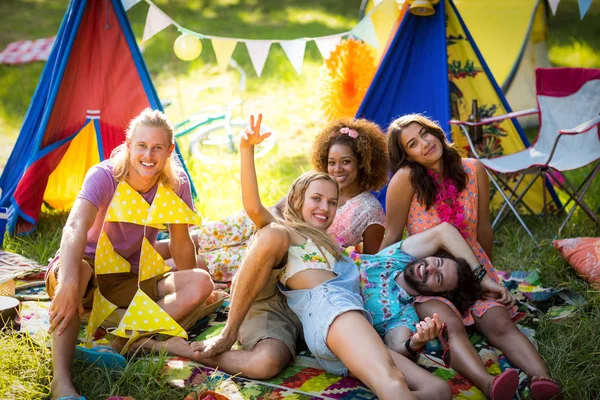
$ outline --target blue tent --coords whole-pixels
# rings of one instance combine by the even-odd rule
[[[87,171],[94,164],[109,157],[113,149],[124,141],[126,128],[130,120],[147,107],[163,110],[120,0],[70,0],[52,50],[30,104],[15,147],[0,178],[1,193],[0,206],[10,208],[9,232],[13,232],[19,224],[19,232],[29,232],[35,227],[43,202],[55,209],[70,209]]]

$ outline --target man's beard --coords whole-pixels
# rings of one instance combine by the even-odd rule
[[[435,295],[436,293],[426,288],[425,284],[416,276],[416,264],[423,264],[425,267],[425,260],[417,259],[406,266],[404,273],[404,279],[409,286],[416,291],[422,295]]]

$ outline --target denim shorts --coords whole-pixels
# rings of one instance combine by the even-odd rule
[[[346,312],[351,311],[359,311],[372,323],[371,315],[364,308],[362,298],[357,294],[346,289],[331,285],[323,284],[306,292],[307,300],[306,305],[301,318],[306,343],[313,356],[315,357],[323,369],[333,374],[344,376],[348,375],[348,370],[338,357],[334,355],[327,345],[327,337],[330,326],[337,317]]]

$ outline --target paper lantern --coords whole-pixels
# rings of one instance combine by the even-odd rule
[[[201,54],[202,48],[202,44],[199,38],[195,36],[184,33],[175,40],[174,45],[174,51],[177,57],[182,60],[186,61],[190,61],[195,59]]]
[[[320,96],[321,104],[325,114],[331,121],[343,117],[354,117],[369,87],[377,69],[375,61],[368,45],[360,41],[350,39],[337,46],[321,68],[318,83],[318,91]]]
[[[439,3],[439,0],[408,0],[409,4],[410,4],[409,8],[409,12],[415,15],[420,16],[432,16],[435,12],[434,5]]]

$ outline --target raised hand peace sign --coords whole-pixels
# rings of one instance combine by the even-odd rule
[[[241,136],[240,143],[240,148],[246,148],[254,146],[259,144],[265,139],[271,136],[271,132],[266,132],[261,134],[260,130],[262,119],[262,115],[260,112],[257,117],[255,121],[254,115],[250,115],[249,124],[244,130]]]

